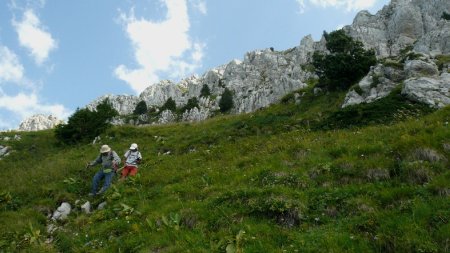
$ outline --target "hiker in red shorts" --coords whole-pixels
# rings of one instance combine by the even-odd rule
[[[138,150],[138,146],[136,143],[132,143],[128,151],[123,155],[126,159],[125,166],[122,171],[121,176],[121,180],[125,179],[128,175],[129,175],[133,176],[137,174],[138,170],[138,165],[141,161],[142,160],[142,156],[140,152]]]

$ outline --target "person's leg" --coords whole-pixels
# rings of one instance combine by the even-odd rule
[[[108,173],[103,174],[105,175],[105,180],[102,188],[99,192],[99,194],[104,193],[109,187],[112,181],[112,180],[114,173],[112,172]]]
[[[104,176],[104,174],[102,170],[99,170],[95,175],[93,179],[92,185],[92,189],[91,191],[92,195],[95,195],[97,190],[98,184],[100,181]]]
[[[137,174],[138,170],[138,168],[133,166],[130,170],[129,175],[131,176],[135,176]]]
[[[122,169],[121,179],[123,179],[128,175],[130,167],[129,166],[125,166],[123,170]]]

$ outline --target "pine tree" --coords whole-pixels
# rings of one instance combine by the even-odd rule
[[[207,97],[211,95],[211,92],[209,86],[206,84],[205,83],[202,87],[202,88],[200,92],[200,97]]]
[[[233,95],[231,91],[227,88],[226,87],[223,93],[219,102],[219,107],[221,112],[226,112],[232,109],[234,105],[233,99]]]
[[[147,113],[148,110],[147,105],[145,101],[140,101],[136,106],[133,112],[133,114],[137,115],[141,115]]]

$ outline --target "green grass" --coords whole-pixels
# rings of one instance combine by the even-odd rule
[[[22,141],[8,141],[14,152],[0,162],[1,177],[0,212],[0,251],[49,252],[228,252],[283,252],[446,252],[450,250],[449,152],[442,144],[450,144],[450,107],[434,112],[424,110],[406,117],[397,117],[398,110],[417,112],[418,108],[396,95],[371,106],[362,104],[358,109],[364,113],[356,115],[339,108],[345,93],[331,93],[315,97],[308,88],[299,105],[289,101],[251,114],[232,116],[220,116],[201,123],[182,123],[163,126],[141,127],[124,126],[110,129],[101,139],[122,155],[132,142],[137,142],[144,157],[138,177],[124,182],[114,181],[113,187],[102,197],[91,199],[87,196],[95,169],[84,170],[84,164],[96,157],[100,145],[58,146],[51,131],[22,133]],[[59,223],[60,229],[53,236],[53,242],[45,244],[47,217],[63,200],[74,204],[77,199],[83,202],[89,199],[95,206],[104,201],[108,202],[106,208],[88,215],[81,212],[78,205],[66,221]],[[374,121],[378,116],[384,120]]]

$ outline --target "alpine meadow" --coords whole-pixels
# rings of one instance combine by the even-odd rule
[[[352,24],[331,32],[323,32],[322,40],[315,42],[307,35],[298,46],[281,52],[271,48],[249,52],[242,61],[236,60],[208,71],[200,77],[189,77],[177,83],[165,80],[150,86],[139,95],[105,95],[78,109],[64,122],[50,123],[46,129],[37,131],[36,118],[24,122],[19,130],[0,132],[0,252],[230,252],[450,252],[450,2],[446,0],[393,0],[374,15],[366,11],[359,12]],[[92,191],[93,177],[101,167],[92,161],[106,159],[99,153],[116,152],[122,161],[104,174],[115,173],[110,187]],[[119,179],[130,150],[138,150],[143,156],[135,164],[138,174]]]

